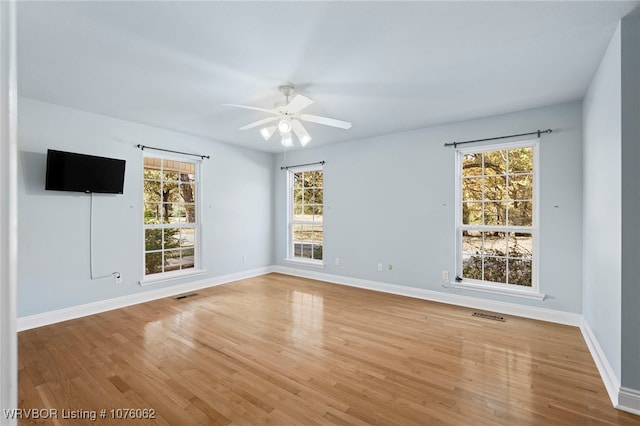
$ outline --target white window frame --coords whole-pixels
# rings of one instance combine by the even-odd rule
[[[325,254],[324,250],[325,246],[323,240],[323,260],[312,259],[294,256],[293,237],[293,226],[298,224],[307,225],[318,225],[318,222],[294,221],[293,184],[293,177],[295,173],[315,171],[319,170],[323,172],[323,207],[324,205],[324,192],[325,188],[324,175],[324,169],[322,164],[305,166],[295,167],[291,167],[287,169],[286,179],[287,199],[287,248],[285,262],[305,265],[315,267],[324,268],[325,264],[324,262]],[[323,220],[320,224],[323,228],[324,234],[324,213]]]
[[[201,167],[202,161],[199,159],[187,158],[162,154],[145,154],[142,158],[142,184],[144,180],[144,158],[156,158],[164,160],[175,161],[194,164],[195,168],[195,207],[196,223],[184,225],[168,224],[148,225],[144,223],[145,206],[144,205],[144,188],[142,192],[141,201],[142,206],[140,215],[142,226],[141,234],[142,242],[142,249],[141,253],[142,263],[141,272],[143,278],[138,282],[142,286],[164,282],[177,279],[205,274],[207,271],[201,268],[201,226],[202,213],[201,188],[202,184],[201,179]],[[159,228],[177,228],[194,228],[194,267],[189,269],[157,273],[150,275],[146,275],[145,266],[145,233],[146,229]]]
[[[540,293],[539,284],[539,190],[540,185],[539,148],[539,139],[530,140],[508,143],[495,144],[465,148],[457,148],[456,155],[455,173],[456,177],[455,194],[456,198],[455,231],[456,265],[455,269],[457,277],[462,277],[462,264],[463,260],[462,251],[462,230],[466,229],[483,230],[487,231],[496,230],[503,232],[516,232],[520,231],[531,232],[533,239],[532,252],[532,283],[531,287],[464,278],[460,281],[456,280],[451,284],[456,288],[460,288],[496,294],[539,300],[544,300],[545,294]],[[531,227],[513,226],[500,226],[492,227],[484,225],[478,226],[462,224],[462,159],[465,154],[515,149],[530,146],[533,150],[533,164],[532,223]]]

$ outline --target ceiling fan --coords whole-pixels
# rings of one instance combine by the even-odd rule
[[[289,97],[294,93],[294,86],[287,85],[278,87],[280,91],[285,97],[284,102],[277,102],[272,109],[263,108],[236,104],[224,103],[221,105],[267,112],[275,116],[256,121],[240,128],[240,131],[262,126],[260,133],[265,140],[269,140],[277,130],[280,134],[282,138],[280,143],[285,147],[289,147],[293,146],[292,134],[294,132],[303,148],[312,138],[300,121],[310,122],[345,129],[350,129],[352,125],[350,122],[308,114],[301,113],[301,111],[313,103],[313,100],[305,96],[297,94],[289,102]],[[274,126],[269,124],[276,122]]]

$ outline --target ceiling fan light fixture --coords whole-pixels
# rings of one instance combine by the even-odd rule
[[[269,140],[275,132],[276,128],[276,126],[269,126],[271,127],[267,127],[260,129],[260,133],[262,137],[266,140]]]
[[[281,144],[285,147],[292,147],[293,145],[293,141],[291,135],[292,134],[283,134],[282,137]]]
[[[290,119],[286,118],[282,118],[278,123],[278,128],[280,132],[286,134],[290,133],[292,129],[292,125]]]
[[[306,134],[299,139],[301,146],[303,146],[303,147],[310,142],[312,138],[311,137],[309,134]]]

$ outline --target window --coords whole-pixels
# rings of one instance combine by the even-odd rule
[[[500,285],[507,289],[537,291],[536,249],[537,237],[537,212],[536,198],[538,141],[525,143],[509,144],[458,151],[458,189],[457,241],[458,275],[467,283],[491,286]]]
[[[199,267],[197,259],[199,224],[197,214],[198,210],[197,179],[198,163],[150,157],[145,157],[143,177],[144,227],[144,278],[159,276],[166,273],[178,274],[182,271],[193,271]]]
[[[302,261],[310,263],[322,264],[323,256],[323,170],[321,166],[313,168],[297,168],[288,170],[288,190],[289,208],[288,239],[288,259]]]

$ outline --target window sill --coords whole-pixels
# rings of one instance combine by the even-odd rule
[[[208,271],[199,269],[197,270],[182,271],[174,272],[170,272],[162,274],[155,275],[150,277],[146,277],[139,281],[139,286],[145,286],[158,283],[165,282],[188,277],[203,275]]]
[[[486,284],[482,284],[459,282],[452,282],[451,284],[453,288],[463,289],[488,293],[503,295],[522,298],[537,300],[541,301],[545,299],[546,295],[533,290],[523,290],[511,288],[507,288],[502,286]]]
[[[283,260],[285,263],[296,264],[298,265],[312,267],[321,269],[325,267],[324,261],[295,259],[288,258]]]

